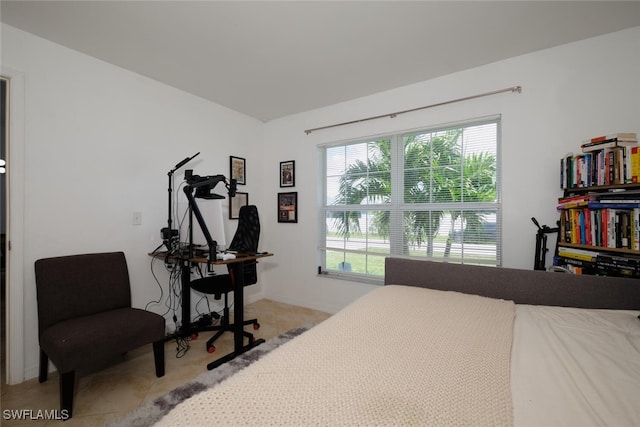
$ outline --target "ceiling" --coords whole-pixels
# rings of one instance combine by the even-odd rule
[[[0,19],[4,23],[196,95],[258,119],[265,121],[357,98],[538,50],[640,25],[640,1],[349,1],[17,1],[1,0]]]

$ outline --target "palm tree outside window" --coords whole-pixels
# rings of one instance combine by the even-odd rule
[[[500,266],[500,189],[498,164],[500,117],[493,118],[408,133],[400,133],[369,140],[322,146],[324,171],[319,253],[322,271],[326,274],[380,283],[384,275],[384,257],[401,256],[470,264]]]

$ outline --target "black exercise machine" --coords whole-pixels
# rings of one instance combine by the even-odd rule
[[[559,222],[557,223],[557,227],[551,228],[546,225],[540,226],[537,220],[533,216],[531,219],[538,229],[536,235],[536,244],[534,266],[534,270],[546,270],[546,253],[548,252],[547,243],[547,234],[559,232]],[[557,240],[556,242],[556,250],[557,248]]]

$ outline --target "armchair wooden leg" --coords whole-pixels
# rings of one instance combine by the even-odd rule
[[[48,356],[41,348],[40,351],[40,355],[39,378],[39,382],[41,383],[46,381],[48,377]]]
[[[155,365],[156,375],[158,377],[164,376],[165,372],[165,354],[164,341],[158,341],[153,343],[153,348]]]
[[[72,417],[73,401],[74,396],[75,378],[75,371],[72,371],[60,374],[60,402],[61,410],[65,412],[68,418],[67,419]]]

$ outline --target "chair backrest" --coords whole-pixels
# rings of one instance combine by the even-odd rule
[[[260,222],[257,207],[254,205],[247,205],[240,208],[238,226],[235,234],[229,247],[230,250],[241,252],[257,252],[260,233]]]
[[[254,205],[241,206],[239,213],[239,220],[236,232],[229,247],[230,250],[241,252],[248,252],[253,253],[257,253],[260,233],[260,222],[257,207]],[[257,283],[257,274],[256,261],[249,263],[244,263],[244,282],[245,286]],[[229,271],[233,277],[237,277],[239,264],[229,264]]]
[[[35,262],[36,287],[37,293],[39,334],[43,332],[49,326],[64,320],[131,306],[130,284],[128,270],[124,253],[120,252],[63,256],[51,258],[40,259]]]

